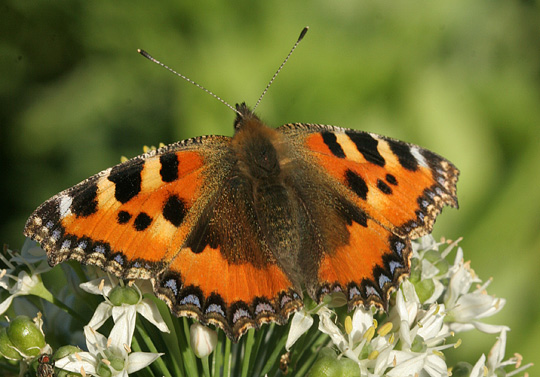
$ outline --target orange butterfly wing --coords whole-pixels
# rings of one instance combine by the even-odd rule
[[[318,167],[320,173],[335,183],[337,195],[352,203],[353,209],[363,215],[356,221],[348,221],[349,238],[347,242],[323,253],[318,270],[319,285],[317,290],[320,295],[333,290],[343,290],[347,296],[350,308],[359,304],[375,304],[386,307],[390,292],[410,270],[411,240],[430,233],[436,217],[446,204],[457,208],[456,187],[459,171],[448,160],[420,147],[374,134],[331,126],[306,124],[287,124],[278,129],[296,143],[297,148],[305,150],[308,163]]]
[[[284,323],[290,313],[302,305],[300,298],[292,289],[291,282],[268,255],[263,254],[257,245],[239,244],[232,239],[254,231],[240,224],[221,227],[214,232],[221,240],[202,246],[205,234],[192,234],[198,230],[214,227],[216,222],[225,224],[230,220],[229,213],[220,213],[213,202],[221,194],[224,181],[233,165],[224,156],[230,152],[230,138],[213,136],[186,140],[148,153],[106,170],[58,194],[41,205],[28,220],[24,234],[39,242],[46,251],[52,265],[71,259],[98,266],[124,279],[152,279],[156,294],[167,302],[175,314],[196,317],[203,323],[214,323],[235,340],[249,328],[270,321]],[[236,216],[245,216],[244,209],[236,207],[228,201],[228,208],[236,208]],[[227,229],[235,234],[222,235]],[[250,239],[257,239],[254,233]]]

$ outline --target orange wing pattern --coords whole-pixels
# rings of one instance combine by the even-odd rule
[[[301,306],[300,296],[292,290],[292,284],[277,265],[265,255],[259,255],[257,247],[234,252],[251,256],[243,261],[232,259],[233,252],[218,242],[200,249],[195,236],[189,237],[198,224],[206,228],[209,221],[226,223],[228,219],[216,218],[215,214],[204,219],[204,212],[212,209],[212,201],[231,169],[223,155],[229,152],[230,137],[202,137],[181,142],[148,153],[106,170],[55,196],[41,205],[29,219],[25,228],[25,234],[39,242],[48,253],[50,264],[55,265],[67,259],[74,259],[83,263],[96,265],[124,279],[152,279],[156,294],[167,302],[174,313],[198,318],[202,323],[211,323],[219,326],[234,340],[248,329],[270,321],[284,323],[291,312]]]
[[[337,189],[336,196],[346,198],[354,210],[361,214],[360,220],[350,221],[348,227],[349,237],[346,243],[325,251],[319,267],[319,295],[333,290],[343,290],[347,295],[350,307],[360,304],[375,304],[386,307],[390,292],[409,271],[410,264],[411,240],[430,233],[436,217],[446,204],[457,208],[456,187],[459,172],[449,161],[423,148],[371,133],[323,125],[301,124],[289,124],[277,129],[295,140],[296,147],[306,151],[307,163],[319,167],[319,174],[334,182]]]

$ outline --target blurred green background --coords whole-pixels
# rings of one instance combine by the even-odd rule
[[[56,193],[116,163],[122,154],[129,157],[139,154],[143,145],[167,143],[204,134],[232,134],[233,113],[208,95],[139,56],[135,49],[142,48],[233,104],[243,101],[253,105],[304,26],[311,26],[308,34],[257,110],[269,125],[297,122],[323,123],[372,131],[422,145],[450,159],[462,170],[458,190],[460,211],[446,209],[435,225],[435,235],[453,239],[462,236],[465,255],[481,278],[495,278],[488,292],[507,299],[507,306],[491,322],[510,325],[507,356],[519,351],[527,362],[540,360],[540,296],[538,292],[540,257],[540,17],[538,1],[455,0],[446,2],[424,1],[254,1],[147,2],[137,1],[96,2],[68,0],[39,2],[4,0],[0,6],[0,148],[2,172],[0,240],[18,249],[23,243],[22,230],[26,219],[40,203]],[[495,336],[463,335],[464,343],[451,357],[475,362],[495,342]]]

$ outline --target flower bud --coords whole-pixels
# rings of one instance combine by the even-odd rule
[[[435,284],[433,280],[434,279],[424,279],[414,284],[414,285],[419,301],[423,303],[427,300],[434,294],[435,290]]]
[[[3,327],[0,331],[0,355],[1,355],[10,360],[18,360],[23,359],[19,352],[15,349],[13,343],[9,338],[7,334],[7,329]]]
[[[110,377],[112,376],[112,372],[109,365],[103,361],[99,361],[99,362],[96,368],[97,375],[101,377]]]
[[[197,322],[191,325],[190,330],[190,337],[191,347],[196,356],[200,358],[206,357],[212,353],[217,343],[217,332]]]
[[[361,377],[360,369],[357,363],[350,359],[346,358],[338,359],[335,351],[327,347],[322,349],[319,353],[318,359],[313,365],[308,374],[309,377]]]
[[[64,345],[66,346],[62,346],[55,351],[53,359],[57,360],[66,357],[77,352],[81,352],[81,350],[79,347],[71,345]]]
[[[457,377],[466,377],[470,376],[473,366],[470,364],[466,362],[458,362],[452,369],[452,376]]]
[[[29,317],[20,315],[11,321],[7,329],[7,335],[13,344],[22,354],[30,356],[37,356],[41,353],[41,349],[46,345],[44,335],[40,329]]]

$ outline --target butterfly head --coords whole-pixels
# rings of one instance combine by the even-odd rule
[[[236,104],[237,115],[234,123],[235,133],[244,128],[251,123],[258,123],[262,125],[262,122],[257,115],[256,115],[244,102],[240,104]]]
[[[233,139],[233,147],[236,153],[239,163],[240,169],[252,177],[258,179],[263,179],[279,175],[280,171],[280,166],[277,147],[279,144],[279,137],[274,129],[266,126],[245,103],[235,105],[238,112],[234,123],[235,131],[235,135]]]

